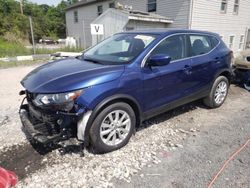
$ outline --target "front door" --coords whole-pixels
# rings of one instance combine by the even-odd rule
[[[144,81],[143,85],[144,87],[144,110],[149,111],[165,105],[178,100],[179,99],[185,97],[185,92],[190,86],[189,79],[190,81],[191,65],[190,67],[191,61],[188,57],[187,59],[186,40],[186,35],[173,35],[163,40],[150,54],[146,63],[145,67],[142,68],[143,77]],[[159,55],[163,54],[172,58],[170,64],[163,66],[157,66],[151,67],[147,66],[147,62],[152,55]]]

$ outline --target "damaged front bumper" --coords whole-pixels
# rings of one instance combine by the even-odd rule
[[[75,113],[71,113],[56,111],[41,110],[28,102],[27,104],[22,104],[19,111],[20,117],[23,127],[22,126],[23,131],[26,135],[26,136],[31,142],[38,143],[45,145],[56,144],[62,141],[67,140],[71,138],[76,138],[79,140],[83,141],[85,128],[84,122],[87,121],[85,114],[87,112],[86,109],[80,109]]]

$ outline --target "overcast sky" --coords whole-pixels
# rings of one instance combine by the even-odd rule
[[[62,1],[60,0],[28,0],[31,2],[39,4],[45,4],[52,5],[56,5]]]

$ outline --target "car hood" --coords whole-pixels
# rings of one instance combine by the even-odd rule
[[[119,78],[124,71],[124,65],[105,65],[97,64],[87,61],[82,60],[75,58],[67,58],[69,59],[60,60],[45,64],[35,69],[26,76],[21,82],[25,89],[33,93],[57,93],[71,91],[93,86],[99,84],[112,81]]]

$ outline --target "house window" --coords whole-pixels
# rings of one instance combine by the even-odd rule
[[[235,0],[234,5],[234,14],[238,14],[239,10],[239,0]]]
[[[244,44],[244,40],[245,36],[243,35],[240,36],[239,50],[243,50]]]
[[[148,12],[155,12],[156,10],[156,5],[157,7],[156,0],[148,0]]]
[[[230,36],[229,39],[229,48],[232,49],[234,44],[234,40],[235,36]]]
[[[111,3],[109,3],[109,8],[115,8],[115,3],[113,2]]]
[[[97,12],[98,16],[102,14],[103,12],[103,7],[104,6],[101,5],[97,6]]]
[[[77,23],[78,23],[78,11],[74,11],[74,22]]]
[[[222,0],[221,5],[221,13],[226,13],[227,11],[227,0]]]

